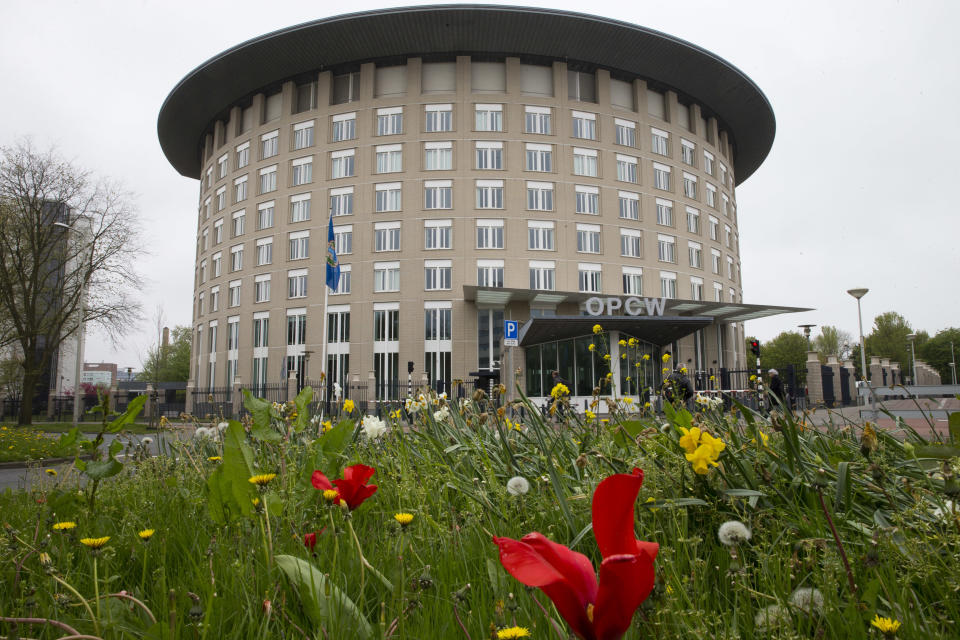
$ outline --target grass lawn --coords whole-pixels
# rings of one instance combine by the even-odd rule
[[[73,426],[72,422],[63,422],[41,423],[35,422],[28,428],[38,431],[49,433],[65,433],[71,430]],[[124,430],[129,433],[138,434],[144,434],[155,433],[157,429],[150,429],[147,423],[133,423],[125,426]],[[88,421],[79,423],[80,431],[84,433],[96,433],[100,427],[100,422]],[[11,424],[9,428],[14,429],[19,428]]]
[[[78,449],[76,444],[65,446],[60,445],[57,437],[52,436],[43,430],[31,428],[21,428],[13,426],[0,426],[0,462],[40,460],[46,458],[68,457],[74,455]]]

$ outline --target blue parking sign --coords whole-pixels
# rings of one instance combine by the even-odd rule
[[[510,320],[504,320],[504,339],[518,339],[518,321]]]

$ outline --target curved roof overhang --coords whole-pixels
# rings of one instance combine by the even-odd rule
[[[735,147],[735,174],[738,184],[751,175],[768,155],[775,135],[775,120],[772,108],[764,93],[740,70],[707,50],[664,33],[612,19],[552,9],[483,5],[437,5],[387,9],[342,15],[293,26],[249,40],[211,58],[185,76],[170,93],[161,108],[158,120],[158,133],[162,149],[172,166],[184,176],[198,178],[201,171],[199,150],[202,136],[214,119],[225,117],[230,106],[260,89],[298,75],[350,63],[437,54],[528,56],[581,62],[657,82],[706,107],[720,120]]]

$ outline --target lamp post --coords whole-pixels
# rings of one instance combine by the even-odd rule
[[[951,350],[951,361],[949,364],[951,370],[951,374],[952,384],[955,385],[957,384],[956,371],[956,362],[954,352],[954,344],[951,340],[950,344]]]
[[[82,375],[84,346],[84,310],[86,290],[86,277],[80,273],[80,285],[78,305],[78,315],[76,333],[76,343],[74,389],[73,415],[72,420],[73,427],[77,427],[80,419],[83,403],[81,392],[80,380]],[[69,232],[80,233],[80,231],[63,222],[54,222],[53,226],[64,228]],[[78,264],[75,268],[78,270],[82,267]]]
[[[916,365],[915,348],[914,343],[917,335],[912,333],[905,336],[910,343],[911,348],[912,366],[912,381],[914,386],[918,385],[917,384],[917,376]]]
[[[810,341],[811,329],[818,325],[812,324],[802,324],[797,326],[802,329],[807,342],[808,352],[811,346]]]
[[[859,335],[861,355],[861,379],[866,385],[867,375],[865,352],[865,347],[862,322],[861,298],[868,293],[869,288],[855,288],[847,291],[848,294],[856,298],[858,307],[858,315]]]

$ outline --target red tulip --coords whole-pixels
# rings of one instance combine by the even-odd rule
[[[366,483],[376,471],[373,467],[359,464],[344,468],[343,478],[335,480],[331,483],[327,477],[319,470],[314,471],[311,478],[312,485],[319,490],[325,490],[334,489],[334,484],[339,494],[339,499],[345,501],[350,510],[354,510],[378,490],[376,485],[367,485]]]
[[[576,635],[583,640],[619,640],[628,629],[635,611],[649,595],[654,585],[654,561],[659,548],[658,544],[636,540],[634,533],[634,505],[643,480],[643,471],[635,468],[631,474],[617,474],[603,480],[594,493],[592,507],[593,531],[603,559],[599,572],[599,584],[591,562],[585,555],[553,542],[537,532],[531,533],[518,540],[494,537],[494,541],[499,547],[501,563],[512,576],[527,586],[538,587],[549,597]]]
[[[323,534],[326,528],[326,527],[316,532],[308,533],[304,535],[304,545],[312,552],[317,542],[317,537]]]

